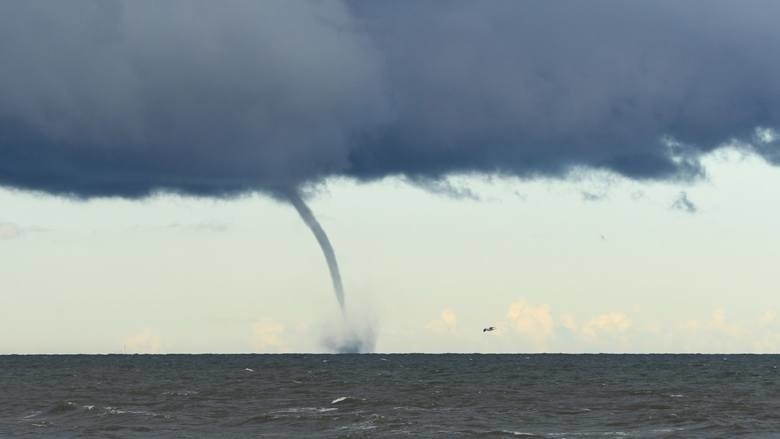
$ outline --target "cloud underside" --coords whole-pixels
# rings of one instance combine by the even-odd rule
[[[107,196],[141,197],[160,190],[211,196],[257,191],[273,194],[336,175],[365,181],[398,174],[436,189],[441,176],[457,173],[566,177],[573,169],[604,169],[635,179],[690,179],[702,174],[699,157],[725,144],[736,144],[780,164],[776,127],[780,127],[780,58],[780,35],[774,19],[780,12],[780,3],[762,0],[708,2],[705,12],[698,3],[667,0],[627,5],[609,0],[577,3],[495,1],[301,2],[116,1],[75,0],[68,2],[3,2],[0,12],[0,185],[82,197]]]

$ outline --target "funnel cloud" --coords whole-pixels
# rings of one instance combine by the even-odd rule
[[[345,313],[345,300],[343,286],[340,272],[334,249],[331,244],[326,233],[319,223],[311,210],[298,193],[294,191],[289,191],[285,197],[296,210],[304,222],[313,233],[322,251],[327,263],[335,295],[342,313]]]

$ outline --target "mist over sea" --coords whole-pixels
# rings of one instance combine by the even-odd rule
[[[0,437],[399,437],[692,437],[780,437],[780,355],[426,355],[374,354],[370,355],[134,355],[0,356]]]

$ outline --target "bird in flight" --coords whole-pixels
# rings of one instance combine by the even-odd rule
[[[483,333],[486,332],[491,332],[495,330],[496,328],[493,326],[489,326],[491,327],[483,328]]]

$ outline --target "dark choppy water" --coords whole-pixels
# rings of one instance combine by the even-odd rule
[[[735,436],[780,437],[780,356],[628,355],[380,355],[362,355],[0,356],[0,436],[5,437],[363,437],[367,436],[454,437],[731,437]]]

